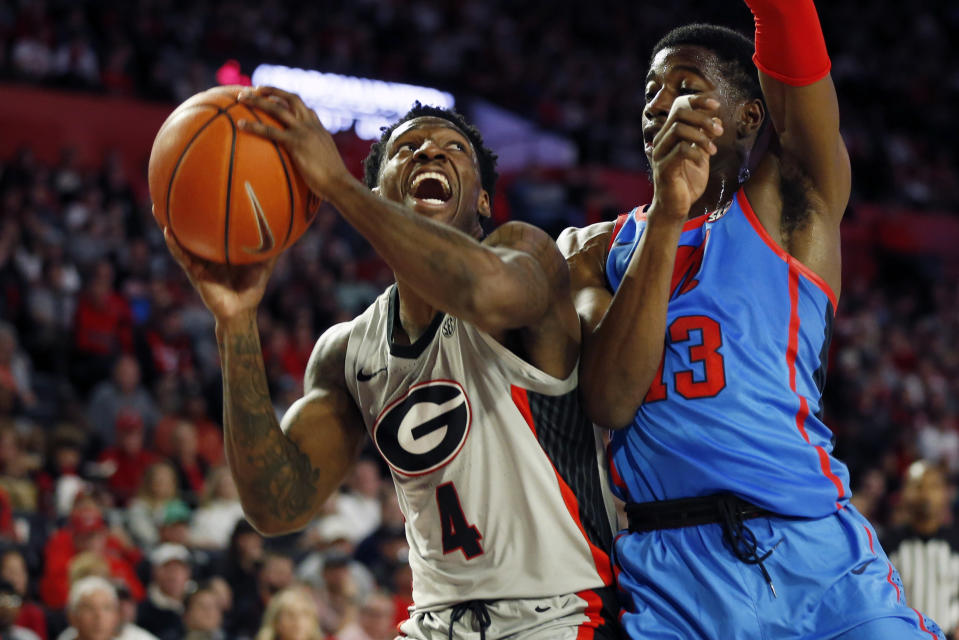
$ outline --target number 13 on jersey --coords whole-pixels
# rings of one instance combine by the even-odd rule
[[[443,553],[447,554],[460,549],[468,560],[483,554],[483,549],[480,543],[482,535],[475,525],[469,523],[462,509],[459,497],[453,482],[448,482],[437,486],[436,491],[436,499],[439,512],[442,534]]]
[[[701,365],[701,373],[696,372],[695,368],[675,371],[673,377],[673,388],[682,398],[691,399],[714,397],[726,387],[724,359],[718,350],[724,345],[720,324],[715,320],[707,316],[699,315],[677,317],[669,326],[667,330],[668,343],[674,345],[688,342],[688,357],[690,365]],[[666,399],[668,394],[663,375],[665,354],[643,403],[650,403]]]

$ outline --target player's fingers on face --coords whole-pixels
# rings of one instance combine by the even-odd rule
[[[683,123],[699,128],[712,138],[723,134],[722,120],[716,116],[712,112],[688,108],[680,108],[671,113],[661,132],[668,129],[673,123]]]
[[[718,100],[709,96],[701,94],[693,95],[689,100],[689,106],[694,109],[709,112],[711,115],[718,111],[720,104]]]
[[[716,153],[716,147],[712,140],[712,136],[708,134],[700,127],[683,122],[675,122],[659,131],[653,141],[654,148],[653,153],[653,161],[661,158],[671,152],[673,148],[683,143],[694,143],[707,153],[711,155]]]
[[[682,142],[674,147],[664,158],[661,163],[663,165],[677,165],[683,162],[691,162],[699,166],[708,167],[709,155],[700,145],[690,142]]]

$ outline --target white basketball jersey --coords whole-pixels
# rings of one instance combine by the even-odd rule
[[[599,435],[586,418],[578,402],[576,371],[563,381],[534,368],[485,333],[453,317],[439,312],[426,332],[412,345],[392,344],[393,327],[399,325],[397,287],[390,288],[353,322],[346,354],[345,378],[375,445],[390,466],[405,517],[413,579],[413,598],[417,610],[434,609],[473,599],[539,598],[600,588],[613,583],[608,551],[612,539],[611,510],[604,490],[605,456]]]

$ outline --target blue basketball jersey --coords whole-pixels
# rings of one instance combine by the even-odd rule
[[[622,499],[637,502],[695,497],[729,491],[759,506],[787,516],[821,517],[840,509],[850,498],[847,467],[831,455],[834,438],[821,419],[821,400],[836,297],[821,278],[783,251],[763,228],[741,190],[728,208],[688,221],[681,234],[668,309],[663,363],[631,425],[612,434],[609,452],[612,481]],[[613,238],[606,266],[607,280],[615,292],[647,224],[640,209],[632,211]]]

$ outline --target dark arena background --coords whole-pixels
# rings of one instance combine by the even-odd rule
[[[649,49],[662,32],[685,22],[715,22],[752,35],[750,10],[741,2],[569,2],[565,0],[356,0],[345,2],[202,0],[11,0],[0,4],[0,552],[0,635],[6,639],[10,616],[42,638],[57,638],[68,625],[65,607],[70,580],[103,574],[117,583],[124,620],[163,630],[161,638],[256,638],[272,594],[302,581],[318,638],[391,639],[411,600],[402,516],[386,469],[371,448],[323,514],[299,534],[263,539],[245,522],[223,456],[219,362],[211,318],[168,253],[151,213],[145,171],[155,131],[179,101],[216,84],[273,84],[302,93],[332,131],[347,164],[358,176],[372,137],[417,98],[434,104],[448,100],[475,122],[499,157],[501,178],[494,204],[495,220],[524,219],[551,232],[611,218],[650,198],[640,122]],[[959,3],[822,0],[819,7],[841,106],[841,128],[853,162],[853,192],[843,225],[843,286],[830,349],[824,415],[836,438],[836,454],[851,467],[855,505],[872,520],[891,554],[903,529],[923,524],[947,543],[934,567],[916,562],[915,591],[959,595],[959,555],[951,532],[959,458],[959,140],[959,51],[950,40],[959,30]],[[307,233],[281,259],[260,310],[259,326],[277,416],[302,394],[303,372],[317,336],[331,324],[352,318],[392,281],[392,274],[331,207],[324,207]],[[145,606],[160,579],[173,604],[162,610]],[[182,568],[158,577],[156,548]],[[958,611],[939,625],[951,632],[959,621]],[[135,453],[117,459],[119,445]]]

